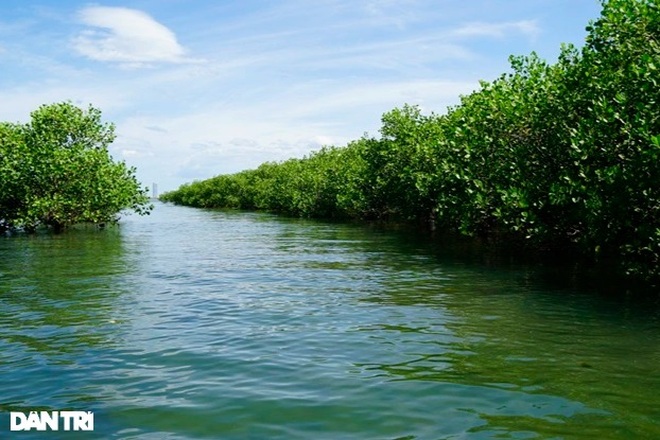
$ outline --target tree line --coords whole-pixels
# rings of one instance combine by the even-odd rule
[[[647,279],[660,279],[660,14],[656,0],[603,0],[601,16],[587,26],[588,35],[582,48],[564,44],[556,64],[544,62],[536,55],[510,57],[511,70],[491,82],[481,82],[479,88],[442,114],[424,115],[418,107],[405,105],[383,115],[379,138],[366,136],[341,147],[326,147],[301,159],[265,163],[255,169],[189,183],[161,196],[161,200],[197,207],[218,207],[265,210],[302,217],[423,221],[447,231],[516,241],[532,248],[570,249],[593,259],[613,258],[627,274]]]
[[[58,232],[78,223],[103,223],[114,222],[122,210],[132,210],[140,214],[148,213],[151,209],[146,188],[141,188],[135,174],[136,170],[122,162],[113,161],[107,147],[115,140],[114,125],[101,121],[101,111],[91,106],[84,110],[69,102],[41,106],[31,114],[30,122],[25,124],[0,122],[0,233],[19,230],[32,232],[40,228],[50,228]]]

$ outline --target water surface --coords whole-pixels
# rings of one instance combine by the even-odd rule
[[[13,433],[10,438],[232,439],[426,439],[565,438],[585,439],[660,438],[660,313],[656,306],[569,287],[538,275],[542,270],[530,266],[490,265],[468,261],[411,236],[361,226],[286,219],[266,214],[209,211],[160,204],[149,218],[127,217],[118,228],[75,230],[65,234],[0,238],[0,438],[8,438],[9,411],[52,410],[94,410],[95,433]]]

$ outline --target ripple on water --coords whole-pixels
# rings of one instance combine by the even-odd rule
[[[329,438],[594,438],[653,437],[657,433],[660,347],[657,311],[624,310],[585,292],[559,291],[531,281],[527,269],[487,268],[440,258],[427,247],[395,235],[355,226],[282,219],[267,215],[206,211],[159,205],[151,218],[130,218],[118,230],[49,239],[0,240],[0,376],[3,381],[0,403],[4,409],[72,408],[96,410],[96,434],[106,438]]]

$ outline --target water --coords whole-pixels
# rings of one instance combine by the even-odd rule
[[[367,227],[285,219],[265,214],[205,211],[159,204],[150,218],[127,217],[119,228],[75,230],[65,234],[0,238],[0,438],[219,439],[423,439],[559,438],[584,439],[660,438],[660,312],[657,306],[570,288],[539,275],[543,270],[532,267],[487,265],[458,258],[412,237]],[[95,433],[8,433],[10,410],[94,410]]]

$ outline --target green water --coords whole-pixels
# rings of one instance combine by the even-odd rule
[[[623,295],[614,297],[560,283],[541,268],[469,262],[418,238],[366,227],[284,219],[264,214],[205,211],[159,204],[150,218],[127,217],[118,229],[72,231],[66,234],[0,238],[0,438],[221,439],[485,439],[497,438],[660,439],[660,308],[651,301],[643,303]],[[9,411],[64,410],[95,411],[94,433],[9,433]]]

